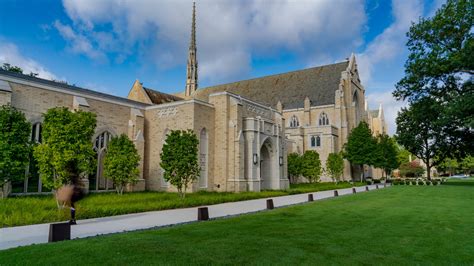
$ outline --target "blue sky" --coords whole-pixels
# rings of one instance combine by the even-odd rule
[[[391,133],[395,131],[394,120],[397,110],[406,103],[395,102],[390,93],[396,83],[403,75],[403,65],[407,56],[405,34],[411,23],[421,16],[430,16],[445,1],[439,0],[366,0],[241,0],[197,0],[197,37],[200,83],[201,87],[305,68],[344,60],[352,53],[356,54],[362,79],[371,108],[376,108],[379,103],[383,104]],[[184,91],[187,50],[189,42],[192,0],[67,0],[59,1],[49,0],[27,1],[0,0],[0,63],[7,62],[20,66],[27,72],[33,71],[45,78],[68,81],[68,83],[120,96],[126,96],[135,79],[139,79],[145,86],[170,93]]]

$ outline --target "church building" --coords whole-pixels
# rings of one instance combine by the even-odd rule
[[[375,111],[368,110],[365,98],[365,90],[360,80],[355,55],[338,63],[204,88],[198,88],[198,69],[196,35],[196,9],[193,5],[191,36],[186,75],[186,84],[182,93],[168,94],[147,87],[136,79],[126,99],[62,83],[7,71],[0,70],[0,105],[10,104],[24,113],[33,126],[31,140],[41,143],[41,131],[42,115],[50,108],[64,106],[74,110],[83,110],[97,113],[97,125],[95,137],[90,142],[97,154],[97,170],[82,182],[92,191],[113,189],[113,183],[103,177],[103,159],[109,140],[114,136],[124,133],[134,142],[141,157],[140,172],[140,181],[129,190],[172,191],[176,189],[163,179],[163,170],[160,166],[160,153],[169,131],[192,129],[199,139],[199,159],[201,174],[190,190],[227,191],[234,192],[289,188],[287,169],[287,155],[292,152],[303,153],[309,149],[319,152],[323,167],[329,153],[341,151],[352,128],[356,127],[360,121],[367,121],[375,134],[386,133],[387,129],[382,107]],[[24,181],[13,185],[13,193],[32,193],[45,192],[33,161],[26,171]],[[359,177],[361,169],[353,169],[347,161],[343,178]],[[366,175],[376,173],[365,169]],[[329,181],[328,176],[321,179]]]

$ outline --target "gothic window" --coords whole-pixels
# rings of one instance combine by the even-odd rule
[[[299,127],[299,122],[298,118],[294,115],[293,115],[290,120],[290,128],[294,128]]]
[[[42,139],[42,127],[41,123],[35,123],[32,127],[31,141],[35,143],[41,143]]]
[[[327,114],[323,112],[322,112],[319,117],[319,125],[322,126],[329,125],[329,119]]]
[[[321,147],[321,138],[318,134],[318,136],[311,136],[310,141],[310,146],[314,148],[315,147]]]
[[[20,181],[12,181],[12,193],[43,192],[42,184],[38,170],[37,163],[33,156],[32,152],[29,156],[29,163],[26,172],[25,179]],[[32,143],[39,144],[42,142],[42,124],[38,122],[33,124],[32,127],[30,140]]]
[[[113,189],[113,183],[109,180],[106,179],[103,175],[103,166],[105,154],[106,154],[107,146],[112,137],[111,133],[107,131],[104,131],[96,137],[93,148],[96,153],[97,159],[97,164],[96,169],[95,176],[91,176],[90,181],[91,188],[95,190],[106,190]]]

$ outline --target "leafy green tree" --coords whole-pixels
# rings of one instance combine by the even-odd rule
[[[443,134],[441,128],[450,127],[442,121],[442,116],[439,102],[429,97],[425,97],[417,102],[411,104],[408,108],[404,108],[399,112],[396,120],[397,126],[397,141],[418,158],[422,160],[426,164],[427,170],[427,177],[431,180],[431,175],[430,171],[433,166],[437,165],[446,158],[446,153],[442,152],[444,147],[449,145],[449,140]]]
[[[307,178],[310,183],[313,183],[318,181],[322,173],[322,170],[321,163],[319,155],[316,151],[310,150],[308,150],[303,154],[302,159],[302,175],[306,178]]]
[[[161,160],[160,166],[164,169],[164,178],[177,188],[178,191],[182,198],[185,197],[187,188],[193,181],[197,180],[200,173],[200,168],[198,162],[198,146],[199,142],[197,137],[192,130],[183,131],[181,130],[172,130],[167,136],[166,141],[160,154]]]
[[[288,174],[290,178],[290,182],[292,183],[296,183],[297,179],[301,174],[302,176],[302,156],[297,153],[290,153],[288,156]]]
[[[8,104],[0,107],[0,177],[0,188],[4,190],[4,185],[11,181],[22,180],[25,176],[25,170],[29,161],[30,147],[30,143],[29,139],[31,132],[31,125],[26,119],[24,114]]]
[[[17,73],[23,73],[23,71],[20,67],[16,66],[13,66],[8,63],[4,63],[2,67],[3,70],[9,71]]]
[[[91,140],[93,136],[96,125],[96,115],[92,113],[82,111],[72,112],[63,107],[49,109],[44,115],[44,121],[42,129],[42,143],[35,147],[34,152],[34,156],[38,164],[39,171],[44,185],[49,188],[56,189],[63,185],[77,182],[81,175],[86,175],[94,170],[95,166],[95,153],[92,146]]]
[[[344,161],[342,155],[339,153],[330,153],[328,156],[326,163],[326,171],[331,177],[336,184],[337,184],[340,178],[343,173],[344,167]]]
[[[363,165],[373,165],[375,160],[376,150],[376,141],[372,134],[371,130],[366,122],[360,122],[358,126],[353,129],[352,130],[344,147],[344,156],[351,164],[360,166],[361,172],[361,181],[363,177]]]
[[[376,156],[374,163],[374,167],[381,168],[386,175],[387,176],[395,169],[399,166],[398,157],[398,148],[394,139],[390,137],[386,134],[382,134],[378,136],[377,135]]]
[[[465,174],[469,174],[473,172],[474,170],[474,156],[466,156],[461,162],[460,166],[462,170],[463,170]]]
[[[120,136],[112,138],[107,147],[107,152],[104,161],[104,176],[114,182],[118,194],[122,195],[124,187],[129,184],[134,184],[138,181],[139,173],[138,167],[140,162],[140,157],[134,143],[124,134],[120,135]]]
[[[446,159],[439,163],[438,167],[437,168],[438,171],[441,171],[449,174],[450,176],[456,173],[456,169],[457,171],[460,167],[460,164],[457,159],[447,158]]]
[[[403,147],[402,146],[398,146],[397,160],[399,165],[410,162],[410,157],[412,154],[407,150]]]
[[[406,99],[412,104],[421,101],[428,96],[438,103],[438,110],[444,122],[438,129],[444,140],[449,143],[436,147],[448,157],[462,158],[474,152],[474,110],[474,89],[472,76],[474,72],[474,34],[472,30],[474,26],[474,0],[448,0],[436,13],[432,18],[420,18],[419,22],[412,25],[407,35],[409,39],[407,45],[410,53],[405,65],[405,77],[399,81],[393,94],[399,100]]]

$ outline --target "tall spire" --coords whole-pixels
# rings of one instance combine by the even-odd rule
[[[197,90],[198,86],[198,67],[197,58],[196,35],[196,9],[195,2],[193,2],[192,24],[191,35],[187,65],[187,74],[186,85],[185,96],[192,96],[193,92]]]

